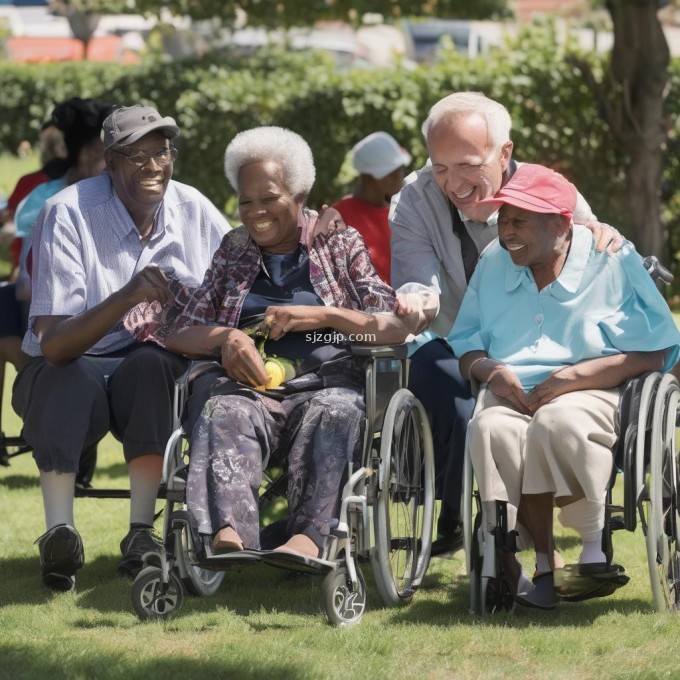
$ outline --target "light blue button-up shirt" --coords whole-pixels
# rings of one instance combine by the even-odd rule
[[[29,328],[25,336],[22,348],[29,355],[36,356],[41,354],[39,341],[32,329],[34,318],[41,316],[74,316],[94,307],[125,286],[134,275],[150,264],[174,270],[175,275],[192,288],[200,283],[216,249],[230,227],[226,219],[211,202],[194,188],[171,180],[156,215],[154,231],[146,244],[142,242],[134,221],[114,190],[109,175],[105,173],[72,185],[48,199],[32,229],[33,274],[33,295],[29,315]],[[104,354],[124,348],[133,343],[133,338],[120,321],[98,342],[86,354]]]
[[[484,350],[489,356],[510,366],[518,376],[525,390],[529,391],[558,369],[587,360],[625,352],[666,350],[664,370],[669,370],[676,362],[680,353],[680,335],[667,305],[642,263],[642,259],[631,244],[626,244],[617,254],[598,253],[595,249],[591,231],[574,224],[573,239],[567,260],[557,280],[539,291],[529,267],[516,266],[497,240],[489,245],[482,255],[471,280],[448,340],[458,358],[473,350]]]

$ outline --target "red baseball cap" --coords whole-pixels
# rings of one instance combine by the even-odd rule
[[[542,165],[522,163],[508,182],[492,197],[479,201],[478,204],[484,204],[500,206],[506,204],[537,213],[556,214],[564,215],[571,219],[576,206],[577,196],[577,191],[575,186],[560,174]]]

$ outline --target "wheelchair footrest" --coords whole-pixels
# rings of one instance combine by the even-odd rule
[[[558,596],[561,600],[569,602],[576,602],[598,597],[604,597],[610,595],[619,588],[624,586],[631,580],[622,566],[612,564],[606,571],[586,574],[579,574],[579,564],[572,564],[555,571],[555,582]]]
[[[239,569],[257,563],[261,562],[261,551],[253,550],[243,550],[209,556],[207,556],[196,563],[195,566],[204,569],[215,571],[225,571],[235,569]]]
[[[288,552],[278,551],[262,551],[261,558],[263,562],[272,566],[290,571],[307,573],[315,575],[324,575],[337,567],[336,563],[331,561],[304,556]]]

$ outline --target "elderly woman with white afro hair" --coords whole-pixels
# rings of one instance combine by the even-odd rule
[[[265,126],[248,130],[236,135],[227,148],[225,155],[225,172],[227,179],[235,192],[239,192],[238,179],[239,170],[249,163],[265,159],[275,162],[283,170],[287,187],[292,195],[308,195],[315,181],[316,171],[311,148],[301,136],[287,129],[273,126]]]
[[[226,234],[203,281],[173,325],[166,347],[193,358],[218,358],[222,374],[209,380],[208,398],[191,428],[191,460],[186,501],[200,533],[212,536],[212,553],[261,549],[258,498],[263,469],[271,457],[286,464],[289,475],[288,495],[289,515],[276,547],[286,564],[325,556],[329,532],[337,517],[341,478],[348,462],[359,455],[364,410],[363,375],[348,350],[347,340],[376,344],[401,343],[422,319],[396,317],[396,293],[378,277],[359,233],[352,229],[313,236],[316,216],[304,207],[316,173],[310,148],[297,133],[278,127],[260,127],[241,132],[228,145],[225,156],[225,173],[237,196],[242,226]],[[267,373],[263,354],[277,357],[279,368]]]

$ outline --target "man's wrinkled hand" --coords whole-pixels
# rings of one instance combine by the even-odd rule
[[[314,238],[319,235],[326,235],[338,231],[346,231],[347,225],[338,210],[325,204],[322,207],[312,235]]]
[[[163,271],[156,265],[150,264],[136,274],[122,290],[123,294],[127,296],[132,306],[142,302],[158,301],[164,307],[173,303],[174,298],[169,288],[169,282]]]
[[[528,396],[528,400],[532,413],[536,411],[542,406],[550,402],[557,397],[574,390],[577,386],[574,380],[570,380],[568,374],[568,370],[565,369],[549,376],[535,387]]]
[[[608,224],[595,221],[590,221],[584,225],[591,230],[596,246],[597,252],[604,252],[605,250],[611,254],[618,252],[623,247],[624,239],[618,230]]]
[[[268,331],[268,337],[272,340],[280,340],[286,333],[313,330],[326,327],[325,314],[325,308],[320,306],[291,305],[289,306],[271,306],[266,309],[264,317],[264,324]]]

